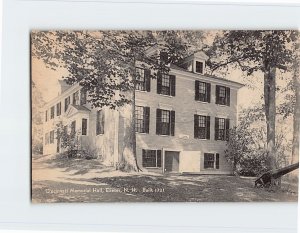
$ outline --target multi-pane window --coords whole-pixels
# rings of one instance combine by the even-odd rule
[[[212,153],[204,153],[204,169],[219,169],[219,155],[217,152],[216,154]]]
[[[157,79],[157,93],[159,94],[175,96],[176,82],[176,78],[174,75],[162,74],[164,73],[159,73]]]
[[[86,91],[82,89],[81,88],[80,95],[80,105],[83,105],[87,103],[87,91]]]
[[[216,116],[215,121],[215,140],[221,140],[223,141],[228,140],[229,128],[229,119],[221,118],[217,118]]]
[[[194,115],[194,138],[203,139],[210,139],[210,116]]]
[[[59,102],[58,104],[57,102],[56,109],[56,115],[59,116],[61,115],[61,102]]]
[[[104,134],[104,129],[105,119],[104,112],[103,110],[99,110],[98,112],[97,110],[97,115],[96,130],[96,135],[103,134]]]
[[[209,83],[203,82],[196,80],[195,83],[195,100],[198,100],[204,102],[210,102],[211,90],[211,84]]]
[[[231,106],[230,105],[230,88],[223,86],[221,86],[217,85],[216,88],[216,104],[225,105]]]
[[[136,132],[143,133],[149,133],[149,122],[150,108],[148,107],[136,106],[135,109],[135,128]]]
[[[150,78],[150,70],[136,67],[136,90],[138,90],[150,92],[151,81]]]
[[[157,109],[156,126],[156,133],[159,135],[170,135],[174,136],[175,130],[175,111],[171,111],[167,110]]]
[[[49,143],[52,144],[54,143],[54,131],[52,131],[54,130],[50,131],[50,138]]]
[[[161,167],[161,150],[144,150],[143,148],[142,153],[142,163],[143,167]]]
[[[50,110],[50,118],[53,119],[54,118],[55,110],[55,106],[52,106]]]
[[[210,168],[214,169],[215,167],[215,155],[212,153],[204,153],[204,168],[206,169]]]
[[[163,74],[162,75],[162,81],[161,90],[161,94],[170,95],[170,79],[169,75]]]
[[[87,135],[87,119],[84,119],[83,117],[82,122],[82,135]]]
[[[196,61],[196,72],[199,73],[203,74],[203,70],[204,66],[203,67],[203,62]]]
[[[66,99],[65,97],[65,104],[64,111],[66,112],[70,103],[70,97],[69,95]]]
[[[80,104],[79,100],[80,102],[79,97],[79,91],[75,91],[77,92],[73,93],[73,103],[72,101],[73,105],[79,105]]]

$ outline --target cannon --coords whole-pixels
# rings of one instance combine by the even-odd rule
[[[273,184],[277,184],[280,185],[280,178],[284,175],[293,171],[299,168],[299,162],[279,169],[268,171],[262,174],[259,178],[255,180],[255,187],[269,187]]]

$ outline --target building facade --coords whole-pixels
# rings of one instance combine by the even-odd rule
[[[239,83],[205,74],[205,64],[207,57],[202,51],[185,58],[179,66],[171,65],[169,74],[159,74],[155,80],[150,78],[151,71],[137,64],[136,70],[137,76],[135,107],[136,149],[138,163],[142,170],[163,173],[169,172],[209,174],[231,174],[231,167],[226,161],[224,154],[229,129],[237,124],[237,91],[243,86]],[[115,165],[120,161],[125,134],[126,120],[126,111],[115,111],[107,109],[92,109],[87,100],[87,94],[82,91],[79,85],[68,87],[62,82],[60,95],[45,106],[44,141],[44,154],[53,154],[61,152],[60,143],[56,138],[55,126],[60,123],[77,133],[80,149],[94,151],[107,165]]]

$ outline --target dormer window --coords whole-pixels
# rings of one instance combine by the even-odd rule
[[[195,64],[196,62],[196,67],[195,72],[198,73],[203,74],[204,72],[204,63],[200,61],[196,61]]]

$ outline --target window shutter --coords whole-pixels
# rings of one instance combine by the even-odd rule
[[[159,135],[161,134],[161,119],[162,111],[161,109],[157,109],[156,112],[156,134]]]
[[[200,99],[199,90],[199,83],[201,83],[197,80],[195,80],[195,100],[199,100]]]
[[[199,124],[198,126],[199,119],[198,121],[199,116],[195,114],[194,115],[194,138],[198,138],[199,137],[198,132],[199,131],[198,128]]]
[[[228,87],[226,87],[226,105],[230,106],[230,88]]]
[[[161,150],[157,150],[157,167],[161,167]]]
[[[151,88],[151,81],[150,74],[150,70],[146,69],[144,71],[145,84],[146,86],[145,85],[145,90],[148,92],[150,92]]]
[[[210,137],[210,116],[206,116],[206,139],[208,139],[209,141]]]
[[[157,75],[157,94],[161,94],[162,86],[162,77],[160,72],[158,72]]]
[[[216,169],[219,169],[219,153],[216,153]]]
[[[173,136],[175,135],[175,111],[170,111],[170,115],[171,129],[171,133],[170,131],[172,137]]]
[[[226,127],[225,125],[226,129],[225,135],[226,134],[225,136],[227,141],[228,139],[229,141],[229,131],[230,123],[230,119],[226,119]]]
[[[216,104],[219,104],[219,98],[220,88],[217,84],[216,86]]]
[[[219,130],[219,118],[215,117],[215,140],[218,140],[219,136],[218,134],[219,132],[218,128]]]
[[[207,102],[210,103],[211,101],[211,84],[210,83],[206,83],[207,91]]]
[[[176,76],[174,75],[170,75],[170,82],[171,92],[171,96],[175,96],[176,90]]]
[[[150,107],[144,107],[145,115],[145,133],[149,133],[150,116]]]
[[[146,165],[145,160],[146,152],[143,148],[142,151],[142,166],[145,167]]]

